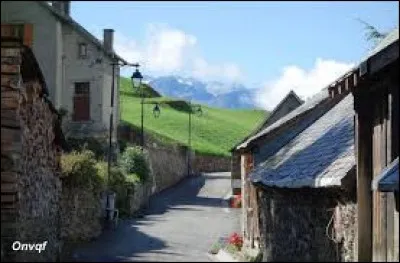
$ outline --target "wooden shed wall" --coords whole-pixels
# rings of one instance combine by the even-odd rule
[[[380,174],[385,167],[398,156],[398,62],[378,74],[363,81],[354,92],[355,98],[355,107],[357,114],[356,121],[357,169],[359,218],[364,218],[359,222],[358,235],[358,261],[398,261],[398,212],[395,208],[394,193],[371,192],[371,181]]]

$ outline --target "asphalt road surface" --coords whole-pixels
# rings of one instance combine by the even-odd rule
[[[144,213],[143,218],[120,221],[117,229],[113,231],[109,230],[105,232],[96,240],[78,249],[74,254],[74,259],[81,261],[185,261],[193,262],[198,261],[211,261],[206,252],[219,237],[227,236],[231,233],[240,230],[240,209],[230,209],[224,198],[230,191],[230,173],[212,173],[186,179],[177,185],[151,197],[149,208]]]

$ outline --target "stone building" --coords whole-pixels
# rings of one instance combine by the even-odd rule
[[[104,29],[104,38],[101,42],[72,18],[70,11],[71,1],[54,1],[50,4],[46,1],[1,1],[1,24],[31,24],[33,29],[32,36],[32,49],[41,68],[49,90],[49,98],[54,104],[57,109],[64,108],[67,112],[67,116],[63,120],[66,136],[98,136],[106,134],[109,128],[110,118],[110,107],[111,89],[113,77],[113,71],[111,63],[115,57],[115,61],[127,62],[114,53],[113,42],[113,29]],[[119,68],[115,66],[114,78],[115,82],[114,107],[113,111],[114,121],[114,131],[116,131],[119,122]],[[113,140],[116,141],[116,132],[114,132]]]
[[[231,149],[232,154],[231,163],[232,190],[233,194],[239,194],[241,191],[241,156],[239,151],[237,151],[236,147],[261,130],[272,124],[295,109],[301,105],[304,101],[300,99],[294,91],[290,91],[280,102],[273,110],[263,121],[260,125],[251,132],[248,136],[238,143]]]
[[[345,98],[303,130],[293,139],[264,160],[256,164],[253,171],[248,175],[248,179],[254,188],[254,196],[248,193],[249,202],[247,208],[254,209],[254,213],[248,215],[249,219],[248,231],[260,231],[249,235],[259,236],[264,261],[354,261],[355,253],[356,231],[355,159],[354,154],[353,97],[348,94]],[[253,229],[254,223],[258,220],[259,229]]]

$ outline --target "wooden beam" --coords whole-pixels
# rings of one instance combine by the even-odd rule
[[[372,158],[373,174],[373,178],[379,176],[383,169],[386,163],[385,159],[386,153],[386,146],[385,142],[386,136],[384,112],[384,108],[385,104],[383,98],[383,92],[381,91],[384,87],[380,87],[380,89],[371,94],[375,99],[375,103],[371,106],[373,110],[370,116],[373,120],[373,133],[372,150],[373,154]],[[373,261],[386,261],[386,193],[374,192],[373,195]]]
[[[357,96],[356,99],[357,103],[355,104],[356,112],[355,135],[356,146],[357,176],[357,202],[358,230],[357,228],[358,236],[357,240],[358,254],[357,261],[372,261],[372,195],[370,185],[371,187],[372,173],[372,132],[368,109],[365,104],[366,104],[362,97]]]
[[[394,43],[385,48],[377,54],[370,58],[369,61],[370,68],[369,69],[369,75],[372,75],[381,70],[397,59],[398,61],[399,55],[399,43],[398,41]]]

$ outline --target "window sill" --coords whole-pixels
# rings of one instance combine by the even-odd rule
[[[93,120],[89,120],[85,121],[81,120],[82,121],[77,121],[71,120],[70,123],[73,124],[92,124],[96,122]]]

